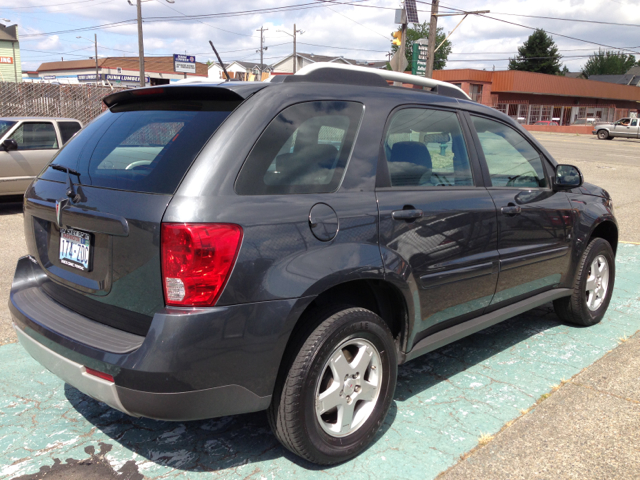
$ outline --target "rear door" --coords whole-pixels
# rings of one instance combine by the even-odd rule
[[[522,135],[509,125],[488,117],[469,115],[470,123],[474,130],[474,137],[478,147],[487,188],[497,207],[498,229],[498,248],[500,255],[500,270],[496,292],[491,304],[496,308],[533,295],[557,286],[568,269],[573,219],[570,203],[564,192],[554,192],[551,186],[549,165],[543,155]]]
[[[482,177],[472,150],[468,148],[458,114],[452,110],[418,107],[406,107],[392,112],[384,140],[383,149],[384,161],[376,193],[380,211],[380,243],[387,272],[401,272],[413,289],[420,318],[416,320],[414,342],[430,333],[478,315],[489,305],[496,287],[498,264],[496,217],[495,206],[489,193],[482,185]]]
[[[64,147],[53,163],[56,167],[45,170],[26,194],[25,223],[29,253],[36,258],[48,276],[42,287],[50,296],[67,307],[99,322],[141,335],[146,334],[153,314],[164,306],[160,266],[160,225],[166,207],[195,157],[218,127],[242,99],[217,101],[214,94],[195,92],[190,98],[182,89],[182,97],[173,100],[169,94],[159,93],[156,99],[151,92],[140,101],[125,98],[91,123]],[[69,182],[73,183],[71,193],[67,195]]]

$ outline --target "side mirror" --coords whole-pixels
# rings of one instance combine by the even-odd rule
[[[2,147],[3,147],[5,151],[18,150],[18,145],[15,139],[7,139],[2,142]]]
[[[565,165],[561,164],[556,167],[554,185],[556,189],[562,190],[576,188],[582,186],[584,180],[581,171],[577,167],[570,165]]]

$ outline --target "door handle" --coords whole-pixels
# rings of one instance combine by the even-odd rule
[[[404,210],[398,210],[392,212],[392,218],[395,220],[412,220],[423,217],[423,211],[418,209],[406,209]]]
[[[502,215],[511,216],[517,215],[521,213],[521,208],[522,207],[511,204],[509,205],[501,208]]]

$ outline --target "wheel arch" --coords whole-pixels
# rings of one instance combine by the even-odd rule
[[[615,256],[617,251],[618,241],[618,227],[613,221],[609,220],[604,220],[594,227],[590,235],[587,244],[594,238],[601,238],[607,241],[611,246]]]
[[[368,309],[380,316],[385,322],[393,335],[399,356],[406,341],[408,330],[408,306],[403,294],[394,284],[383,279],[371,278],[352,280],[330,286],[316,296],[302,311],[296,320],[288,339],[281,359],[278,374],[278,380],[274,386],[276,388],[278,382],[282,380],[288,369],[287,366],[293,363],[299,344],[319,325],[322,318],[318,316],[331,310],[332,306],[346,305]]]

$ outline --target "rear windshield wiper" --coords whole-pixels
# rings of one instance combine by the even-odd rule
[[[54,164],[50,164],[49,167],[53,168],[53,169],[67,173],[67,186],[66,195],[70,198],[75,202],[79,201],[80,197],[75,191],[73,183],[71,179],[71,175],[74,175],[80,178],[80,173],[77,171],[67,167],[60,165]]]

